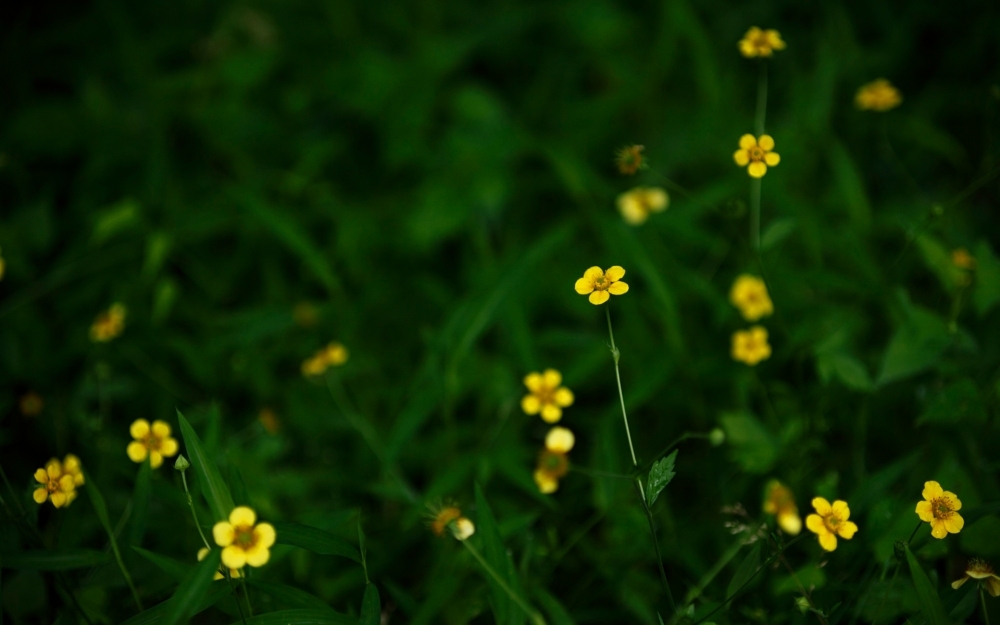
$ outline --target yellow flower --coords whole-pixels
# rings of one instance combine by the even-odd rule
[[[881,112],[887,111],[898,106],[902,100],[900,93],[889,81],[883,77],[862,86],[858,91],[855,97],[855,103],[858,108],[864,110],[871,110]]]
[[[770,357],[771,353],[771,348],[768,342],[768,333],[766,329],[760,326],[754,326],[746,331],[737,331],[732,336],[732,358],[752,366]]]
[[[572,450],[575,444],[575,437],[569,429],[557,426],[551,429],[546,436],[545,443],[546,449],[551,452],[565,454]]]
[[[977,264],[975,258],[964,248],[957,248],[951,252],[951,258],[953,265],[961,269],[970,270],[975,269]]]
[[[161,420],[154,421],[151,427],[146,419],[137,419],[130,427],[130,433],[134,440],[127,446],[127,454],[132,461],[138,463],[144,462],[148,454],[151,466],[154,470],[161,466],[164,457],[171,457],[178,452],[178,443],[171,435],[171,429],[168,423]]]
[[[774,50],[780,50],[784,49],[786,45],[778,31],[773,29],[764,30],[755,26],[750,28],[739,42],[738,46],[742,55],[748,58],[761,57],[771,57]]]
[[[30,391],[23,396],[22,396],[19,402],[19,406],[22,414],[25,416],[32,417],[40,414],[44,406],[44,401],[38,394],[33,391]]]
[[[331,342],[325,347],[321,349],[308,359],[303,362],[301,367],[303,375],[310,376],[315,376],[322,375],[331,366],[339,366],[343,364],[348,360],[349,356],[348,350],[339,342]]]
[[[250,507],[239,506],[230,513],[228,521],[219,521],[213,528],[213,536],[216,544],[222,547],[222,564],[231,569],[238,569],[247,564],[253,567],[263,566],[269,559],[269,548],[275,543],[276,535],[273,526],[267,523],[256,523],[256,514]]]
[[[462,511],[456,506],[451,504],[447,504],[438,508],[432,507],[430,526],[432,531],[438,536],[444,536],[445,530],[449,530],[457,540],[462,541],[474,534],[475,530],[474,524],[468,519],[462,516]]]
[[[93,342],[106,342],[111,340],[120,335],[124,330],[126,314],[126,309],[121,303],[115,303],[106,311],[97,316],[90,329],[90,337]]]
[[[210,551],[209,547],[204,547],[198,550],[197,557],[198,562],[203,561]],[[241,577],[242,575],[241,569],[233,569],[229,569],[230,578],[237,579]],[[225,577],[221,569],[216,571],[213,577],[213,580],[219,580]]]
[[[533,475],[534,481],[542,494],[552,494],[558,489],[559,483],[558,479],[553,477],[547,472],[542,469],[536,469]]]
[[[806,520],[806,527],[819,536],[819,542],[822,548],[827,551],[834,551],[837,546],[837,536],[850,540],[858,530],[857,525],[849,520],[850,512],[847,502],[840,500],[834,501],[832,505],[825,499],[821,497],[817,497],[812,500],[812,504],[818,514],[810,514]]]
[[[663,212],[669,205],[669,196],[664,189],[656,187],[637,187],[620,195],[617,200],[617,206],[625,221],[631,225],[638,225],[644,223],[652,212]]]
[[[546,436],[545,443],[545,448],[540,454],[537,467],[533,475],[540,492],[544,494],[551,494],[558,489],[560,478],[567,474],[569,467],[568,452],[572,450],[575,444],[575,437],[569,429],[557,426],[551,429]]]
[[[464,517],[460,517],[452,524],[451,528],[453,536],[459,541],[463,541],[472,536],[475,532],[475,527],[472,521]]]
[[[609,294],[621,295],[627,292],[629,288],[627,284],[620,281],[626,272],[621,266],[612,266],[606,272],[595,266],[586,270],[583,277],[577,280],[575,284],[575,291],[582,295],[589,294],[589,302],[597,306],[604,303],[610,298]]]
[[[772,151],[776,144],[770,135],[762,135],[757,139],[751,134],[744,134],[739,141],[740,149],[734,153],[734,161],[739,166],[748,166],[748,172],[751,177],[760,178],[766,174],[768,166],[776,166],[780,161],[780,156]]]
[[[618,150],[615,156],[615,160],[619,170],[624,175],[633,175],[640,169],[646,167],[642,153],[645,147],[641,145],[629,145]]]
[[[773,313],[773,304],[769,296],[766,285],[762,279],[748,274],[744,274],[739,276],[733,284],[730,293],[730,302],[739,309],[743,317],[748,321],[754,322]]]
[[[922,493],[925,500],[918,503],[915,510],[922,521],[930,523],[932,536],[939,539],[945,538],[948,533],[959,533],[964,526],[964,519],[956,512],[962,508],[961,502],[954,493],[944,491],[937,481],[926,481]]]
[[[772,480],[767,486],[763,509],[765,513],[775,515],[778,524],[786,534],[793,535],[800,534],[802,523],[792,492],[777,480]]]
[[[62,468],[64,473],[72,476],[74,481],[74,486],[81,486],[85,484],[85,480],[81,465],[78,457],[73,454],[67,454],[62,463]]]
[[[562,414],[562,408],[572,405],[575,396],[568,388],[561,386],[562,379],[560,373],[553,369],[548,369],[541,373],[534,372],[527,375],[523,380],[530,393],[523,397],[521,404],[523,411],[529,415],[540,414],[542,419],[550,424],[560,421]]]
[[[74,476],[69,473],[64,472],[62,464],[56,459],[51,459],[44,467],[35,471],[34,478],[41,485],[33,491],[33,498],[37,504],[42,504],[49,499],[55,508],[58,508],[69,505],[76,496],[75,490],[76,486]]]
[[[970,560],[966,568],[965,575],[951,584],[953,589],[957,589],[971,578],[976,580],[983,584],[991,596],[996,597],[1000,596],[1000,577],[995,574],[991,564],[981,559],[975,558]]]
[[[271,408],[265,407],[260,409],[258,419],[261,424],[268,433],[275,436],[280,429],[281,424],[275,412]]]

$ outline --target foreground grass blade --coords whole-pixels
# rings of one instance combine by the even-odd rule
[[[374,584],[368,583],[365,589],[358,625],[379,625],[381,621],[381,608],[379,592]]]
[[[117,563],[128,585],[139,612],[143,610],[142,603],[128,571],[121,556],[114,530],[111,525],[105,501],[92,476],[86,475],[85,485],[92,505],[98,517],[108,536]]]
[[[905,548],[907,561],[922,612],[930,625],[950,625],[940,599],[918,561],[907,544]]]
[[[270,596],[279,603],[291,608],[302,609],[323,610],[332,611],[325,601],[298,588],[288,585],[261,581],[251,578],[247,580],[248,585]]]
[[[727,589],[726,596],[735,598],[737,594],[757,572],[760,567],[761,555],[761,547],[762,543],[759,541],[751,548],[750,552],[738,568]]]
[[[1,556],[3,568],[21,570],[59,571],[93,567],[105,564],[109,561],[109,555],[105,552],[87,549],[65,548],[58,548],[54,549],[25,551],[17,552],[3,552]]]
[[[165,615],[171,606],[171,601],[167,600],[130,618],[120,625],[150,625],[162,623]],[[230,590],[227,584],[223,579],[210,585],[209,590],[191,612],[190,616],[196,615],[212,606],[229,594]]]
[[[155,565],[174,579],[179,580],[183,579],[190,571],[193,566],[192,564],[187,564],[173,558],[154,553],[150,551],[137,547],[133,546],[132,549],[141,556]]]
[[[132,497],[132,510],[128,541],[129,545],[141,545],[147,526],[151,493],[151,467],[149,461],[141,462],[137,476]]]
[[[296,523],[284,522],[273,522],[277,537],[276,543],[296,546],[321,555],[338,555],[360,563],[361,558],[357,548],[346,540],[320,529]]]
[[[207,501],[213,517],[212,523],[227,519],[230,513],[235,507],[232,496],[215,463],[211,460],[203,443],[182,413],[178,409],[177,414],[180,427],[188,457],[198,477],[202,491]]]
[[[170,600],[163,620],[161,621],[163,625],[173,625],[184,622],[194,614],[196,609],[206,595],[215,573],[219,569],[221,558],[221,549],[212,549],[201,562],[196,565],[185,577]]]
[[[357,618],[334,612],[330,610],[321,610],[303,609],[301,610],[284,610],[272,612],[255,616],[246,620],[246,625],[357,625]],[[242,621],[236,621],[232,625],[243,625]]]

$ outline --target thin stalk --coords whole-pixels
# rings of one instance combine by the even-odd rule
[[[901,567],[901,561],[897,561],[896,567],[889,585],[886,590],[880,603],[873,620],[873,625],[877,625],[878,619],[887,598],[893,587]],[[906,542],[907,547],[910,544],[923,524],[923,521],[919,521],[917,525]]]
[[[238,599],[238,594],[235,587],[228,567],[223,564],[224,575],[230,588],[232,593],[241,618],[241,622],[246,625],[246,616]]]
[[[545,625],[545,620],[515,592],[510,587],[506,582],[489,564],[482,556],[471,544],[467,539],[459,542],[461,542],[475,558],[483,568],[493,579],[530,618],[535,625]]]
[[[766,112],[768,93],[768,70],[766,61],[761,60],[759,64],[759,70],[757,90],[756,112],[755,119],[755,131],[758,136],[765,134],[765,126]]]
[[[986,625],[990,625],[990,622],[987,609],[983,587],[984,586],[980,585],[979,590],[980,597],[981,603],[981,608],[984,621]]]
[[[612,327],[609,306],[605,306],[610,342],[610,349],[613,357],[615,368],[616,378],[625,429],[629,445],[633,466],[637,466],[637,462],[626,413],[620,377],[619,363],[620,353],[615,344]],[[645,496],[642,492],[643,501],[645,501]],[[640,491],[642,491],[641,483],[640,485]]]
[[[189,490],[185,475],[185,471],[180,471],[188,505],[191,511],[195,524],[200,536],[202,539],[205,547],[211,549],[211,547],[201,527],[193,504],[193,500]]]
[[[246,573],[241,575],[241,582],[243,589],[245,599],[247,606],[248,614],[252,619],[253,613],[252,606],[250,600],[248,589],[246,582]]]
[[[826,618],[822,615],[813,602],[809,593],[801,582],[798,576],[783,554],[779,554],[779,559],[786,569],[797,586],[800,593],[807,601],[813,612],[822,625],[827,625]],[[775,548],[779,547],[769,532],[767,536],[768,542]]]
[[[661,580],[667,595],[668,600],[673,614],[677,612],[675,601],[663,567],[663,560],[658,540],[653,517],[642,490],[641,480],[638,477],[635,482],[639,489],[640,493],[640,498],[647,520],[652,538]]]
[[[117,563],[125,579],[130,590],[139,612],[143,612],[144,608],[130,574],[122,558],[117,542],[114,531],[108,531],[111,547]]]
[[[761,196],[762,178],[752,178],[751,182],[750,207],[750,237],[753,250],[759,254],[761,245],[760,240],[761,208]]]
[[[759,64],[755,121],[755,133],[758,138],[765,133],[765,126],[768,90],[768,75],[767,62],[762,60]],[[761,179],[756,178],[751,181],[751,200],[750,233],[751,243],[754,250],[759,253],[760,249],[761,195]]]

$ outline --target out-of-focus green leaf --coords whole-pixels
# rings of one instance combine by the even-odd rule
[[[985,405],[980,397],[976,384],[971,379],[961,379],[933,395],[916,423],[930,423],[953,424],[965,422],[980,423],[984,422],[987,417]]]
[[[357,618],[326,610],[306,609],[296,609],[294,610],[282,610],[254,616],[245,620],[246,625],[357,625]],[[231,625],[243,625],[245,621],[237,620]]]
[[[184,563],[170,557],[161,555],[133,545],[132,549],[144,558],[152,563],[172,577],[178,580],[183,579],[190,571],[193,565]]]
[[[212,516],[213,523],[227,519],[235,506],[228,487],[223,480],[216,464],[212,460],[200,438],[178,409],[177,414],[188,457],[198,477],[199,485],[208,503]]]
[[[148,519],[151,493],[151,464],[147,461],[140,464],[133,491],[129,535],[129,544],[134,545],[141,544],[145,532]]]
[[[906,557],[923,615],[930,625],[950,625],[939,597],[917,559],[913,554],[908,545],[905,546]]]
[[[963,551],[969,554],[975,554],[982,557],[1000,557],[1000,519],[995,516],[985,516],[972,523],[968,523],[959,535],[959,542]]]
[[[852,356],[842,351],[824,351],[817,354],[817,366],[821,378],[825,381],[835,377],[852,390],[867,392],[874,389],[874,384],[867,370],[862,363]]]
[[[977,314],[981,317],[987,314],[1000,300],[1000,259],[997,258],[989,244],[985,241],[981,241],[975,248],[975,254],[976,266],[973,289],[973,301]]]
[[[477,483],[475,490],[475,497],[477,514],[476,535],[480,538],[485,559],[494,570],[514,592],[520,592],[520,585],[515,576],[511,576],[512,566],[494,517],[488,502]],[[492,605],[497,625],[519,625],[524,622],[526,616],[522,610],[493,578],[494,577],[484,573],[491,587]]]
[[[798,222],[793,218],[777,219],[770,223],[761,235],[761,250],[766,251],[776,246],[795,231]]]
[[[86,549],[70,548],[53,548],[55,549],[4,552],[0,558],[4,568],[19,570],[59,571],[95,567],[110,562],[110,555],[104,552]]]
[[[676,474],[674,468],[678,450],[674,450],[671,454],[652,465],[649,473],[647,485],[647,491],[648,505],[652,506],[660,493],[670,482]]]
[[[867,232],[871,224],[871,208],[863,181],[853,160],[843,145],[838,141],[831,137],[827,144],[825,153],[829,159],[834,178],[840,193],[840,198],[852,225],[860,232]]]
[[[358,625],[379,625],[381,621],[381,604],[378,590],[375,584],[369,583],[365,587]]]
[[[127,198],[101,211],[98,215],[91,238],[93,244],[98,245],[109,239],[118,233],[130,228],[136,224],[139,214],[139,204],[133,198]]]
[[[230,461],[229,466],[230,483],[232,488],[232,492],[234,503],[238,506],[250,506],[251,503],[245,482],[242,475],[237,466]]]
[[[726,593],[726,597],[732,597],[738,592],[745,589],[744,587],[754,575],[761,566],[761,561],[762,541],[757,541],[751,548],[748,554],[741,563],[729,584]]]
[[[966,277],[966,272],[955,265],[952,259],[951,252],[938,240],[926,234],[921,234],[915,241],[916,245],[920,251],[926,265],[937,277],[946,291],[951,292],[958,288]]]
[[[200,613],[219,602],[223,598],[230,594],[230,587],[224,579],[212,583],[206,593],[190,612],[189,617]],[[126,620],[122,625],[151,625],[163,623],[166,615],[171,605],[171,600],[169,599]]]
[[[827,578],[823,568],[815,565],[809,565],[797,571],[794,577],[790,575],[779,577],[773,585],[773,590],[775,594],[784,594],[798,592],[803,588],[809,591],[813,588],[822,588],[826,583]]]
[[[205,597],[216,573],[220,567],[221,555],[221,549],[212,549],[201,562],[196,565],[188,572],[175,591],[170,600],[162,621],[163,625],[174,625],[185,622],[192,616]]]
[[[891,382],[903,379],[921,372],[937,363],[941,355],[951,342],[952,338],[944,321],[935,315],[915,308],[904,323],[894,334],[885,352],[880,373],[876,382],[877,386],[883,386]]]
[[[361,558],[356,547],[343,538],[317,528],[290,522],[275,522],[271,524],[275,527],[277,543],[295,546],[323,555],[338,555],[360,563]]]
[[[778,443],[771,433],[754,417],[746,413],[724,413],[720,418],[720,422],[726,433],[726,440],[729,444],[733,458],[747,471],[753,473],[763,473],[769,470],[776,460],[779,449]]]
[[[540,585],[533,585],[532,592],[538,603],[548,616],[553,625],[575,625],[575,621],[562,603],[553,595]]]
[[[279,603],[290,608],[296,608],[333,611],[323,600],[296,587],[283,584],[262,581],[254,578],[248,578],[247,583],[252,587],[270,596]]]

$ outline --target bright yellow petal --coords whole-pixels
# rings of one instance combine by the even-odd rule
[[[849,520],[850,515],[850,510],[846,501],[840,500],[835,500],[831,506],[833,513],[843,521]]]
[[[610,297],[607,291],[595,291],[589,295],[589,302],[595,305],[600,305],[606,302]]]
[[[227,547],[233,543],[235,536],[234,528],[229,522],[221,521],[215,524],[212,531],[214,540],[218,546]]]
[[[809,514],[806,519],[806,525],[809,530],[815,533],[820,534],[828,533],[828,532],[822,519],[818,514]]]
[[[565,387],[561,387],[556,390],[553,397],[556,404],[561,407],[567,407],[573,404],[574,398],[572,391]]]
[[[957,513],[946,519],[944,523],[945,529],[950,533],[959,533],[964,526],[964,519]]]
[[[969,580],[969,576],[964,576],[958,580],[954,581],[951,585],[953,589],[957,589],[962,586],[965,582]]]
[[[138,419],[131,424],[130,429],[130,433],[133,438],[137,440],[141,439],[149,434],[150,429],[150,425],[148,421],[144,419]]]
[[[166,438],[161,441],[160,452],[164,457],[172,457],[177,453],[179,448],[177,440],[173,438]]]
[[[260,545],[265,548],[268,548],[274,544],[276,539],[276,533],[274,527],[268,523],[261,523],[256,525],[253,532],[258,545]]]
[[[549,389],[555,389],[559,387],[562,381],[561,375],[559,371],[550,368],[545,370],[543,374],[543,379],[545,387]]]
[[[744,150],[748,150],[758,145],[755,137],[751,134],[745,134],[740,137],[739,142],[740,148]]]
[[[556,423],[561,419],[562,411],[559,406],[550,403],[543,406],[541,410],[541,418],[548,423]]]
[[[55,480],[59,479],[62,475],[62,471],[61,464],[58,460],[50,460],[46,465],[46,472],[50,480]]]
[[[46,484],[48,481],[48,474],[44,468],[40,468],[34,473],[34,477],[37,482],[41,484]]]
[[[855,534],[859,530],[857,526],[854,522],[848,521],[839,526],[837,533],[843,538],[847,539],[851,539]]]
[[[216,570],[213,577],[213,581],[217,581],[225,578],[224,577],[224,576],[220,571]]]
[[[150,465],[152,469],[157,469],[162,465],[163,461],[163,455],[158,451],[150,451]]]
[[[544,377],[539,373],[529,373],[523,380],[525,386],[533,393],[540,391],[543,387],[544,381]]]
[[[829,533],[819,535],[819,542],[822,548],[827,551],[831,552],[835,550],[838,542],[837,538],[833,533]]]
[[[234,526],[253,526],[256,520],[256,514],[252,509],[246,506],[239,506],[233,510],[229,516],[229,522]],[[231,566],[231,568],[239,568],[239,566]]]
[[[930,501],[919,501],[915,510],[921,520],[925,522],[932,522],[934,518]]]
[[[202,547],[197,553],[197,560],[202,561],[207,556],[210,551],[209,547]]]
[[[139,463],[143,462],[146,458],[148,451],[145,445],[138,441],[131,441],[127,447],[127,456],[134,462]]]
[[[600,267],[596,266],[592,266],[586,270],[583,277],[591,281],[592,282],[598,278],[604,276],[604,271]]]
[[[780,161],[780,155],[774,152],[770,152],[765,155],[764,160],[767,165],[772,167],[778,165]]]
[[[67,501],[67,494],[60,492],[53,492],[50,498],[52,503],[54,507],[59,508],[63,506]]]
[[[820,497],[816,497],[812,499],[811,503],[818,514],[822,516],[828,516],[832,511],[832,505],[824,498]]]
[[[171,428],[169,424],[164,421],[160,420],[155,420],[151,427],[153,434],[161,439],[169,436],[171,432]]]
[[[948,491],[943,491],[942,496],[950,500],[952,510],[959,511],[963,505],[959,499],[955,494]]]
[[[935,519],[935,520],[931,522],[931,526],[932,530],[931,533],[933,537],[939,539],[943,539],[947,536],[948,532],[946,527],[944,521]]]
[[[33,498],[36,503],[41,504],[45,502],[48,498],[48,492],[46,488],[38,488],[33,491]]]
[[[608,279],[612,281],[617,281],[622,279],[626,272],[622,267],[617,265],[609,268],[605,274]]]
[[[987,590],[991,596],[996,597],[1000,596],[1000,580],[995,576],[985,581]]]
[[[608,289],[608,292],[614,295],[621,295],[625,293],[629,290],[628,284],[623,282],[613,282]]]
[[[246,564],[255,567],[260,567],[267,563],[269,559],[269,549],[261,546],[256,546],[246,552]]]
[[[801,531],[802,525],[802,521],[800,517],[797,513],[782,513],[777,516],[777,522],[784,532],[793,536],[798,535]]]
[[[770,151],[774,149],[775,145],[773,138],[769,135],[760,135],[760,137],[758,140],[758,144],[762,149],[766,151]]]
[[[746,166],[750,161],[749,153],[745,150],[741,149],[734,152],[733,156],[735,163],[739,166]]]
[[[74,477],[69,474],[65,474],[60,478],[59,483],[59,489],[64,492],[72,492],[75,488],[75,484]]]
[[[557,426],[551,429],[546,436],[545,441],[546,449],[553,452],[565,454],[573,449],[575,442],[575,436],[569,429]]]
[[[583,295],[591,293],[594,289],[593,281],[588,279],[584,277],[579,279],[575,283],[574,288],[577,293]]]
[[[534,415],[539,413],[541,409],[541,402],[535,395],[527,395],[522,398],[521,406],[524,413],[528,415]]]
[[[222,561],[225,566],[229,568],[242,568],[246,563],[246,554],[244,550],[235,545],[229,545],[224,548],[222,552]]]
[[[558,489],[558,480],[552,477],[547,472],[540,470],[536,470],[533,475],[534,480],[539,489],[542,494],[550,494],[554,492]]]
[[[934,481],[927,481],[922,492],[922,496],[928,501],[941,496],[943,494],[943,490],[938,482]]]
[[[767,165],[763,162],[758,161],[751,163],[748,167],[748,172],[750,176],[755,178],[759,178],[763,177],[766,173],[767,169]]]

